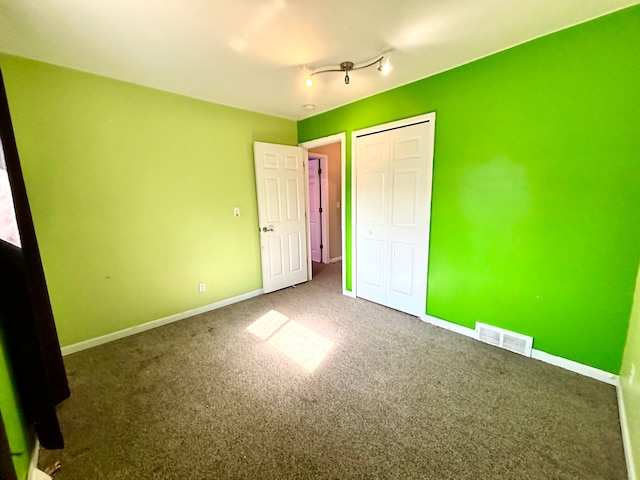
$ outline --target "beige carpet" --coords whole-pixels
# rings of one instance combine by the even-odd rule
[[[421,322],[415,318],[362,300],[345,297],[340,292],[340,264],[321,268],[313,281],[65,357],[73,396],[58,408],[67,446],[63,451],[41,451],[40,468],[59,460],[63,464],[55,480],[136,479],[597,479],[627,479],[614,387],[502,350]]]

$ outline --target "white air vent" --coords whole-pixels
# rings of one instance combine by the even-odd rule
[[[534,338],[478,322],[476,324],[476,337],[479,341],[503,348],[531,358],[532,350],[533,339]]]

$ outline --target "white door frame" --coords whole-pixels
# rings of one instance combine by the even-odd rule
[[[384,124],[377,125],[352,132],[351,145],[352,154],[351,159],[351,247],[351,252],[352,292],[348,292],[355,298],[357,295],[357,264],[356,247],[357,229],[356,225],[357,215],[356,201],[357,197],[357,140],[360,136],[378,133],[387,130],[400,128],[427,121],[432,122],[435,128],[436,112],[429,113]],[[429,196],[429,204],[428,208],[431,209],[432,192]],[[427,245],[427,265],[429,261],[429,250]],[[429,229],[427,238],[430,239],[430,229]],[[343,210],[343,219],[344,217],[344,208]]]
[[[321,221],[321,242],[324,247],[321,252],[321,263],[328,264],[329,262],[329,245],[328,240],[329,218],[330,215],[328,203],[328,166],[327,168],[328,155],[320,154],[309,151],[307,154],[307,159],[317,159],[322,172],[320,176],[320,189],[322,201],[320,207],[322,208]],[[309,168],[308,174],[310,177],[311,173]]]
[[[346,147],[346,132],[342,132],[337,134],[308,141],[299,144],[299,146],[306,150],[305,155],[307,171],[308,171],[308,150],[319,147],[339,142],[341,146],[341,214],[342,236],[342,248],[343,256],[342,267],[342,290],[344,295],[355,297],[354,293],[346,289],[346,218]],[[311,279],[310,240],[309,235],[307,235],[308,241],[308,249],[309,279]],[[308,183],[307,186],[307,215],[309,206],[308,195]]]

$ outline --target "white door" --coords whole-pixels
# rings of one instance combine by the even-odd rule
[[[357,296],[366,299],[382,304],[386,304],[388,251],[387,244],[387,215],[389,163],[389,132],[374,134],[357,139],[356,223],[356,260]]]
[[[356,200],[356,288],[357,296],[415,315],[424,315],[426,306],[426,291],[433,153],[433,121],[363,136],[357,139]]]
[[[254,150],[262,267],[263,291],[266,293],[307,281],[307,250],[305,204],[305,185],[307,180],[304,168],[303,149],[299,147],[254,142]]]
[[[320,192],[319,172],[318,174],[320,160],[315,158],[309,158],[309,210],[310,214],[309,221],[309,229],[311,249],[311,257],[313,262],[322,262],[322,254],[320,246],[322,242],[321,235]]]

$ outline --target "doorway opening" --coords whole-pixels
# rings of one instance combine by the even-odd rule
[[[345,196],[345,155],[346,133],[339,134],[303,143],[299,145],[307,151],[309,179],[308,216],[309,260],[309,280],[313,275],[321,274],[323,265],[341,262],[342,280],[342,289],[345,294],[351,294],[346,289],[345,281],[346,277],[343,255],[345,251],[345,213],[343,208]],[[317,188],[313,184],[314,180],[317,184]],[[322,249],[318,248],[321,242]],[[318,194],[313,193],[317,190]],[[316,212],[311,211],[315,208]]]

